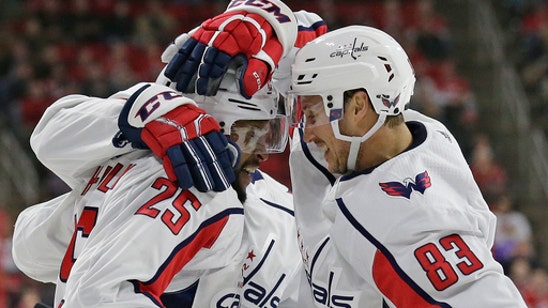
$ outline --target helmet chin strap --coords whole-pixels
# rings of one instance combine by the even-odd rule
[[[338,121],[332,121],[331,124],[334,134],[337,139],[350,142],[350,148],[348,157],[347,162],[347,167],[348,171],[354,171],[356,167],[357,159],[360,147],[362,143],[370,138],[384,123],[387,116],[387,112],[381,112],[377,121],[370,130],[366,132],[363,136],[359,137],[355,136],[348,136],[341,134],[339,128]]]

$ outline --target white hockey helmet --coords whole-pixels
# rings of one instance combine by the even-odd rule
[[[384,123],[387,116],[399,115],[406,109],[413,91],[415,80],[414,71],[406,53],[397,41],[383,31],[368,26],[349,26],[329,32],[315,39],[304,46],[297,52],[292,68],[291,83],[292,90],[288,94],[288,106],[293,124],[303,120],[305,126],[316,126],[330,123],[337,138],[351,143],[347,162],[347,170],[355,170],[360,145],[374,134]],[[338,123],[344,116],[345,91],[363,89],[367,92],[375,112],[379,115],[377,122],[362,136],[349,136],[341,134]],[[300,113],[304,111],[304,119],[300,119]],[[304,103],[306,108],[302,109]]]
[[[322,97],[325,112],[330,122],[339,119],[344,115],[343,106],[344,102],[343,95],[346,90],[365,89],[377,114],[398,115],[405,109],[413,92],[415,80],[414,71],[406,53],[397,41],[383,31],[368,26],[349,26],[326,33],[303,47],[296,54],[295,63],[292,67],[292,88],[288,100],[293,100],[303,95],[317,95]]]
[[[238,80],[236,78],[236,72],[229,70],[225,75],[215,96],[205,96],[194,94],[184,94],[196,102],[198,106],[214,117],[219,122],[223,135],[238,135],[237,144],[244,153],[277,153],[284,152],[288,138],[288,123],[284,104],[280,101],[278,93],[269,83],[256,93],[249,99],[244,98],[240,93]],[[238,125],[236,121],[246,121],[245,125]]]

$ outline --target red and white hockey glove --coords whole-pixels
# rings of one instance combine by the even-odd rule
[[[296,20],[291,10],[282,2],[278,0],[269,0],[252,3],[248,1],[234,0],[229,5],[227,11],[202,23],[200,27],[194,30],[188,35],[184,34],[178,37],[173,44],[168,47],[162,56],[162,60],[168,64],[162,73],[171,82],[170,86],[184,93],[194,93],[211,96],[216,94],[222,78],[229,67],[240,73],[238,77],[242,96],[249,98],[267,83],[281,58],[287,53],[294,44],[296,38],[297,28]]]
[[[163,161],[164,168],[170,180],[177,181],[181,188],[186,189],[193,186],[202,191],[222,191],[228,188],[235,179],[233,168],[237,162],[238,153],[221,132],[218,123],[203,110],[197,107],[193,101],[167,87],[151,83],[147,83],[128,98],[119,116],[118,125],[124,137],[130,141],[135,148],[149,149],[159,158]]]

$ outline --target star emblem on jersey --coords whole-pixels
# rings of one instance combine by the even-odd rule
[[[413,191],[417,191],[424,195],[425,190],[431,186],[431,180],[429,176],[427,171],[417,174],[414,179],[408,178],[404,179],[403,182],[396,182],[398,181],[391,182],[379,183],[381,189],[385,192],[390,196],[399,197],[403,197],[409,199]]]
[[[249,251],[246,259],[250,259],[252,262],[253,260],[256,256],[253,251],[252,249],[251,251]]]

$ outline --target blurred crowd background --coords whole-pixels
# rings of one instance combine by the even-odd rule
[[[461,146],[487,202],[498,218],[493,254],[518,286],[530,307],[548,307],[547,251],[545,220],[548,216],[548,177],[541,171],[546,169],[546,136],[548,132],[548,0],[370,0],[366,1],[300,0],[288,2],[294,10],[304,9],[318,13],[325,19],[330,29],[352,24],[375,26],[393,35],[406,49],[416,72],[417,81],[411,107],[444,122],[454,134]],[[229,1],[94,0],[0,0],[0,179],[0,307],[32,307],[38,300],[51,304],[53,286],[32,281],[17,270],[10,256],[11,234],[17,214],[26,206],[52,198],[68,191],[68,187],[35,160],[28,143],[29,135],[46,108],[59,97],[74,93],[105,97],[141,81],[153,81],[163,66],[160,56],[165,47],[178,35],[195,27],[202,21],[223,11]],[[262,168],[290,187],[286,153],[272,156]]]

